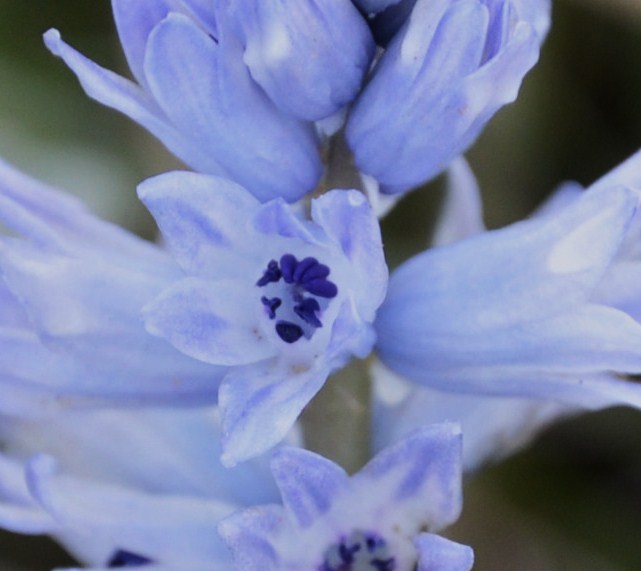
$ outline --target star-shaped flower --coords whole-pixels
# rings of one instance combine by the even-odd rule
[[[456,425],[444,424],[423,428],[378,455],[351,478],[337,465],[311,452],[299,449],[282,449],[273,456],[272,470],[283,499],[284,506],[270,505],[252,508],[223,520],[218,529],[233,551],[237,567],[246,571],[413,571],[469,571],[473,562],[472,549],[432,534],[457,519],[461,508],[461,433]]]
[[[187,355],[214,365],[229,367],[218,395],[224,430],[225,461],[230,464],[262,452],[283,438],[301,411],[335,369],[342,367],[352,356],[366,357],[374,344],[372,321],[386,291],[387,275],[378,222],[361,192],[335,189],[311,202],[311,221],[280,199],[262,204],[242,187],[223,179],[188,173],[169,173],[142,183],[139,194],[156,219],[169,249],[185,274],[146,306],[144,316],[147,330],[162,337]]]

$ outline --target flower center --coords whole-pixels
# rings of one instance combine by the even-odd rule
[[[145,557],[123,550],[117,550],[110,559],[106,566],[109,568],[116,568],[135,567],[144,566],[151,563],[151,560]]]
[[[330,268],[311,256],[298,261],[293,254],[284,254],[279,261],[271,260],[264,271],[262,276],[255,284],[264,289],[264,295],[260,299],[268,318],[275,321],[275,331],[281,339],[287,343],[294,343],[302,337],[311,338],[315,330],[322,326],[321,317],[330,300],[338,294],[338,287],[327,278],[330,273]]]
[[[329,547],[324,554],[324,561],[317,571],[394,571],[396,567],[396,561],[390,554],[385,540],[373,533],[364,532],[356,529],[347,538],[343,538],[336,544]]]

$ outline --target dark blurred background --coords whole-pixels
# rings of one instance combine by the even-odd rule
[[[554,23],[538,67],[526,78],[518,102],[500,112],[468,155],[483,189],[487,224],[496,228],[526,216],[560,181],[571,179],[588,184],[641,146],[641,0],[557,0],[554,7]],[[463,516],[451,536],[476,548],[476,571],[613,571],[641,569],[641,413],[621,408],[586,415],[553,426],[525,451],[469,479]],[[0,0],[0,155],[27,172],[81,196],[97,212],[147,237],[153,237],[154,225],[136,199],[134,189],[139,180],[179,165],[150,136],[121,116],[87,100],[70,72],[44,49],[40,35],[50,27],[58,27],[67,41],[107,67],[127,73],[114,31],[109,1],[59,0],[55,2]],[[425,247],[440,195],[438,180],[428,190],[407,196],[385,221],[386,247],[392,265]],[[0,533],[0,571],[43,571],[73,562],[50,541]]]

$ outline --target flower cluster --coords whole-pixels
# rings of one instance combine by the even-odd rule
[[[460,516],[462,471],[519,448],[546,423],[579,410],[625,403],[641,409],[641,387],[626,376],[641,374],[640,232],[641,154],[636,155],[585,190],[572,183],[564,186],[529,219],[497,231],[485,231],[475,177],[462,156],[497,110],[515,98],[525,74],[535,64],[549,26],[548,0],[244,0],[112,0],[116,24],[134,82],[105,70],[68,46],[54,29],[44,34],[47,47],[66,62],[91,97],[129,116],[161,140],[191,171],[167,172],[141,182],[137,194],[156,221],[162,240],[156,246],[96,217],[75,200],[0,163],[0,284],[0,526],[15,532],[53,535],[88,569],[139,567],[163,571],[468,571],[474,562],[472,549],[435,534]],[[332,428],[299,421],[329,377],[355,360],[362,360],[371,374],[371,404],[360,394],[355,406],[371,410],[371,448],[377,454],[351,476],[333,461],[306,448],[311,432]],[[446,171],[447,195],[432,246],[388,275],[377,209],[381,196],[403,194]]]

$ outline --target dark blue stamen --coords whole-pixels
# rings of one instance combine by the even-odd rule
[[[277,297],[271,298],[261,297],[261,301],[265,307],[268,315],[270,319],[274,319],[276,315],[276,309],[282,305],[282,300]]]
[[[292,254],[288,253],[281,256],[280,261],[270,260],[262,276],[255,284],[260,287],[279,282],[281,278],[288,286],[284,287],[284,292],[277,292],[272,288],[268,293],[278,293],[279,297],[260,297],[269,319],[277,319],[279,307],[284,306],[280,313],[280,317],[293,318],[292,311],[304,322],[299,324],[281,319],[276,324],[275,329],[280,338],[287,343],[294,343],[303,336],[310,338],[313,333],[309,326],[316,328],[323,327],[319,316],[322,312],[320,302],[314,297],[329,299],[336,297],[338,290],[337,286],[331,281],[327,279],[330,273],[330,268],[313,257],[306,257],[300,261]]]
[[[316,315],[316,312],[320,310],[320,306],[317,300],[313,298],[304,298],[293,308],[296,314],[307,323],[317,328],[322,327],[322,323]]]
[[[381,559],[372,559],[369,564],[377,571],[394,571],[395,567],[395,560],[392,558],[383,560]]]
[[[298,263],[295,257],[291,254],[286,254],[281,257],[280,262],[281,269],[283,278],[286,283],[294,283],[294,272],[296,268]]]
[[[342,536],[337,544],[332,545],[325,551],[323,563],[318,567],[316,571],[395,571],[397,567],[395,558],[390,556],[389,549],[385,540],[376,534],[363,532],[355,529],[348,537]]]
[[[323,279],[314,279],[304,283],[303,285],[308,292],[314,295],[325,298],[332,298],[336,296],[338,292],[337,286],[333,282]]]
[[[267,268],[264,273],[262,277],[256,282],[256,285],[261,287],[266,285],[272,282],[278,282],[282,276],[281,271],[276,260],[271,260],[268,264]]]
[[[153,562],[150,559],[125,550],[117,550],[107,563],[107,568],[116,568],[133,567],[144,566]]]
[[[302,283],[303,277],[306,272],[319,264],[318,260],[312,257],[308,257],[298,262],[293,273],[293,278],[296,283]]]
[[[303,335],[303,329],[299,325],[286,321],[277,321],[275,328],[277,333],[281,339],[287,343],[293,343],[300,339]]]
[[[302,274],[301,279],[302,282],[309,281],[313,279],[320,279],[325,278],[329,275],[330,271],[329,267],[321,263],[317,263],[317,264],[309,268]]]

